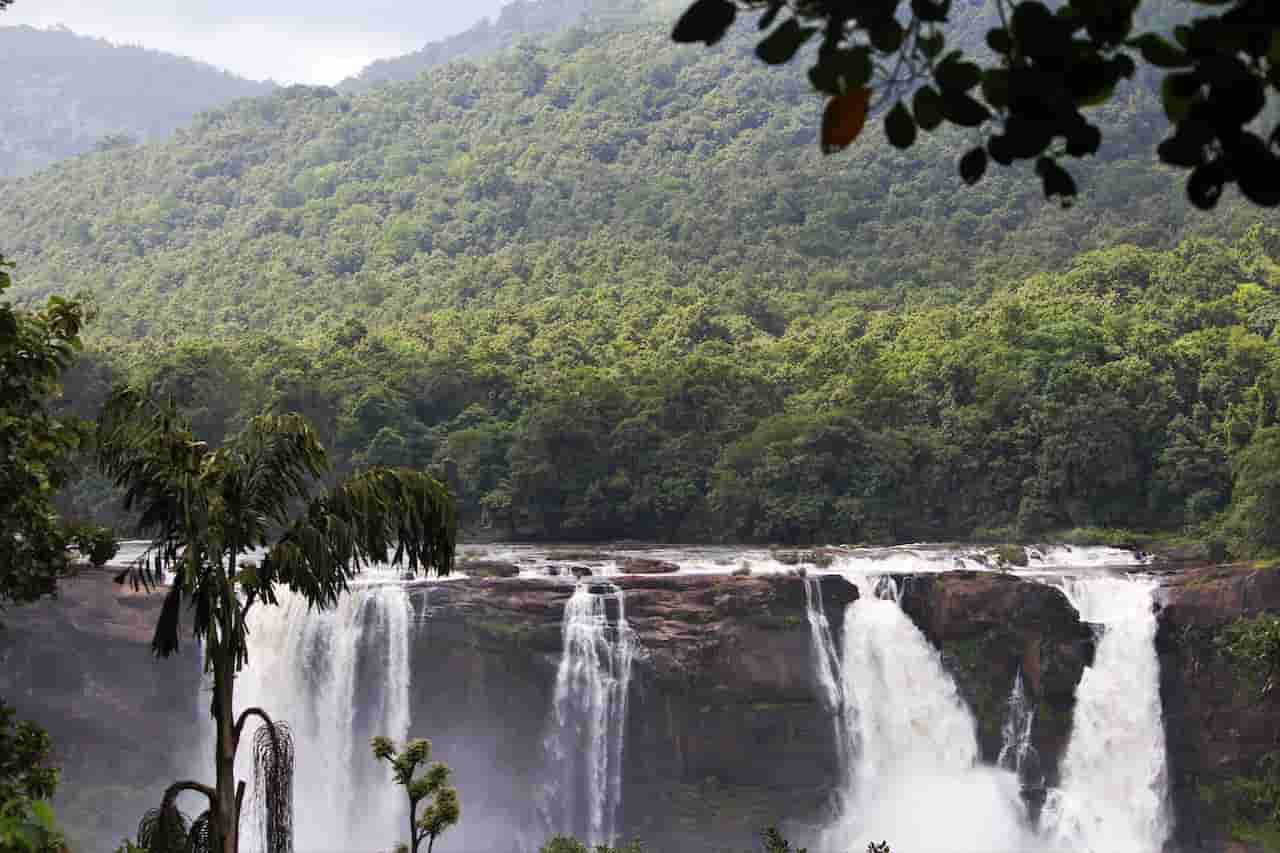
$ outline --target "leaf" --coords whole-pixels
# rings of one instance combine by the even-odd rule
[[[917,130],[915,121],[902,101],[898,101],[886,117],[885,124],[887,137],[892,145],[901,149],[909,148],[915,142]]]
[[[944,113],[947,119],[953,123],[963,127],[975,127],[979,126],[990,118],[990,111],[981,103],[967,94],[957,91],[948,91],[943,93]]]
[[[961,158],[959,165],[959,172],[965,183],[972,186],[982,179],[987,169],[989,160],[987,152],[983,147],[976,147]]]
[[[873,90],[867,87],[861,87],[829,99],[824,112],[821,136],[821,145],[823,152],[829,154],[846,148],[858,138],[865,126]]]
[[[767,64],[776,65],[789,61],[803,44],[817,29],[810,27],[801,27],[797,19],[793,17],[784,22],[757,45],[756,55]]]
[[[938,127],[943,120],[943,105],[941,97],[937,91],[931,87],[926,86],[917,90],[913,99],[913,111],[916,122],[920,128],[926,131],[931,131]]]
[[[1156,34],[1147,33],[1129,41],[1130,45],[1139,49],[1147,62],[1157,67],[1164,68],[1182,67],[1191,64],[1190,60],[1185,51]]]
[[[672,40],[678,43],[687,43],[702,42],[710,46],[720,41],[736,18],[737,8],[730,0],[697,0],[679,19],[672,33]]]
[[[1074,179],[1056,161],[1049,157],[1041,157],[1036,164],[1036,171],[1041,178],[1046,198],[1059,198],[1065,206],[1078,194]]]

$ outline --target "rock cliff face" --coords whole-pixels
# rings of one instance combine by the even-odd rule
[[[1085,667],[1093,663],[1094,635],[1060,590],[1007,575],[988,572],[955,572],[902,578],[901,605],[941,654],[977,719],[983,759],[994,763],[1000,752],[1008,699],[1020,671],[1027,697],[1036,710],[1031,739],[1041,760],[1023,781],[1033,806],[1041,802],[1044,788],[1058,782],[1058,760],[1069,741],[1076,688]]]
[[[663,574],[622,578],[627,614],[643,652],[636,662],[628,717],[622,823],[625,835],[643,838],[651,849],[748,849],[761,826],[780,822],[801,844],[824,822],[839,779],[832,724],[815,678],[803,580],[795,576],[706,576]],[[193,731],[208,725],[198,660],[186,645],[179,661],[152,661],[147,647],[160,599],[113,586],[102,574],[67,582],[59,600],[7,613],[0,641],[0,694],[50,729],[66,762],[64,817],[95,842],[76,849],[108,849],[126,834],[165,783],[192,767]],[[436,756],[453,766],[466,803],[468,849],[512,850],[527,838],[545,775],[544,735],[561,651],[561,619],[573,585],[567,577],[544,580],[484,578],[411,585],[413,732],[433,739]],[[1020,668],[1038,709],[1035,740],[1051,777],[1069,731],[1074,688],[1092,653],[1092,633],[1057,590],[991,572],[901,577],[903,608],[939,648],[977,715],[984,754],[992,760],[998,752],[1006,697]],[[844,608],[858,591],[841,577],[820,580],[829,620],[840,642]],[[378,685],[362,684],[365,702]]]
[[[1280,571],[1217,567],[1184,572],[1169,578],[1160,594],[1162,607],[1157,645],[1161,660],[1161,691],[1165,714],[1170,777],[1178,844],[1184,850],[1257,849],[1239,843],[1260,841],[1259,827],[1226,819],[1223,800],[1227,778],[1259,775],[1263,756],[1280,753],[1280,691],[1249,683],[1219,642],[1230,625],[1265,614],[1280,615]]]
[[[59,818],[72,832],[72,849],[90,851],[113,849],[125,835],[131,836],[144,811],[157,805],[159,792],[187,763],[196,745],[192,727],[208,722],[207,696],[200,693],[201,661],[198,652],[188,640],[177,658],[158,663],[150,654],[150,641],[162,598],[113,584],[108,573],[88,571],[60,586],[58,599],[0,614],[0,697],[17,709],[20,717],[38,721],[50,731],[63,775],[57,802]]]

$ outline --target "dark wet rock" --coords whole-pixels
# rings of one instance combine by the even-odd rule
[[[994,763],[1000,750],[1008,699],[1020,670],[1028,697],[1037,710],[1032,736],[1048,785],[1057,782],[1059,760],[1069,740],[1076,688],[1085,668],[1092,663],[1095,645],[1093,632],[1059,589],[1003,573],[965,571],[900,578],[902,608],[943,655],[943,659],[977,718],[979,741],[984,759]]]
[[[619,563],[619,569],[623,572],[630,574],[671,574],[679,571],[679,565],[671,562],[647,558],[624,558]]]
[[[510,578],[518,576],[520,570],[519,566],[512,562],[493,560],[470,560],[458,564],[457,570],[472,577],[483,578]]]

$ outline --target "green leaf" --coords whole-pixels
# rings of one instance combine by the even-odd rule
[[[888,114],[885,121],[886,133],[891,144],[898,148],[903,149],[909,148],[915,141],[917,133],[916,123],[905,105],[902,101],[898,101]]]

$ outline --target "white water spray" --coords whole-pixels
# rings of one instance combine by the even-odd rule
[[[237,680],[237,708],[260,706],[276,721],[287,723],[293,732],[296,755],[295,780],[295,848],[301,851],[388,849],[399,840],[405,800],[392,781],[388,767],[373,760],[367,743],[374,734],[383,734],[403,743],[410,729],[410,605],[405,588],[396,584],[355,587],[328,612],[309,608],[303,598],[281,590],[279,607],[258,606],[250,615],[250,662]],[[240,749],[237,776],[252,779],[250,750]],[[256,843],[257,821],[247,820],[242,824],[248,846]]]
[[[1035,718],[1035,708],[1028,701],[1024,686],[1022,672],[1020,668],[1006,704],[1006,717],[1002,727],[1002,745],[997,761],[997,765],[1016,774],[1025,782],[1037,783],[1037,779],[1027,777],[1038,774],[1038,757],[1032,742],[1032,735]]]
[[[626,622],[624,593],[612,584],[586,583],[578,585],[566,604],[563,619],[563,649],[556,680],[549,731],[545,743],[552,780],[544,792],[543,810],[550,832],[574,834],[593,846],[614,843],[622,784],[622,763],[632,665],[637,649],[633,631]]]
[[[846,609],[842,679],[849,760],[840,814],[823,839],[823,850],[863,851],[870,842],[888,840],[896,853],[1002,853],[1027,849],[1028,835],[1016,776],[1004,770],[980,766],[975,722],[933,647],[899,607],[897,586],[889,578],[857,577],[860,598]]]
[[[1062,849],[1086,853],[1159,853],[1169,834],[1165,744],[1159,688],[1159,664],[1154,644],[1157,622],[1152,604],[1155,581],[1118,578],[1093,578],[1065,581],[1062,587],[1085,621],[1104,626],[1092,666],[1086,670],[1079,685],[1071,738],[1062,763],[1062,787],[1050,793],[1042,820],[1045,833]]]

